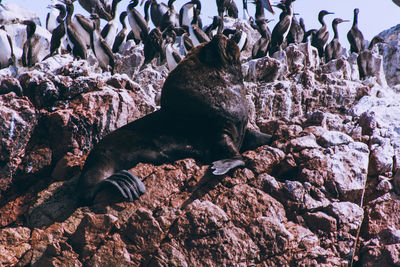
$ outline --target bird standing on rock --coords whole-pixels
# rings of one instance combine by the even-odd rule
[[[98,15],[97,14],[93,14],[92,13],[91,18],[93,22],[93,26],[94,30],[91,35],[91,46],[94,53],[99,63],[99,66],[104,70],[110,70],[111,74],[113,74],[114,68],[114,56],[112,51],[108,44],[102,37],[100,31],[100,19]]]
[[[142,41],[144,41],[148,34],[149,30],[147,22],[136,8],[139,2],[139,0],[132,0],[128,6],[127,7],[128,19],[131,29],[132,34],[130,34],[134,40],[136,44],[138,44]]]
[[[358,18],[359,10],[360,9],[356,8],[354,10],[354,14],[353,23],[352,27],[347,34],[347,37],[350,44],[350,51],[355,53],[359,53],[359,52],[364,50],[365,48],[364,39],[363,35],[359,29],[358,28]]]
[[[327,63],[333,59],[337,59],[341,57],[343,53],[342,54],[343,49],[339,41],[339,37],[337,28],[338,24],[345,22],[348,22],[348,20],[344,20],[340,18],[335,18],[332,22],[332,27],[334,32],[334,36],[332,40],[327,46],[325,50],[325,62]]]
[[[311,45],[317,48],[318,50],[319,57],[322,58],[324,57],[324,49],[329,37],[329,34],[327,26],[324,20],[324,17],[329,14],[334,14],[334,13],[326,11],[327,10],[323,10],[319,12],[318,19],[322,26],[321,27],[316,33],[312,35]]]
[[[280,21],[277,23],[272,32],[270,46],[270,51],[269,53],[271,57],[276,51],[280,49],[282,44],[286,41],[286,36],[288,35],[292,22],[293,17],[293,13],[292,2],[296,1],[294,0],[286,0],[285,2],[281,2],[281,4],[277,6],[281,8],[282,8],[282,12],[280,16]]]
[[[122,0],[113,0],[111,13],[113,17],[112,18],[104,27],[101,32],[101,35],[108,44],[112,48],[118,31],[117,10],[117,7],[118,3]]]
[[[128,14],[126,11],[122,11],[120,15],[120,22],[123,27],[120,32],[119,32],[115,38],[112,49],[113,53],[117,53],[118,52],[121,45],[126,41],[128,33],[128,29],[125,20]]]
[[[38,62],[39,62],[38,56],[40,49],[40,40],[38,36],[35,36],[36,29],[36,25],[32,20],[28,20],[23,22],[27,27],[26,29],[27,35],[27,39],[23,45],[22,64],[25,67],[29,67],[33,66]]]
[[[3,68],[7,67],[13,63],[15,63],[12,61],[15,61],[15,56],[13,50],[13,44],[11,36],[6,32],[4,25],[0,25],[0,51],[2,51],[0,54],[0,69]]]
[[[369,46],[368,49],[364,49],[364,50],[359,52],[359,54],[357,58],[357,62],[359,70],[360,79],[364,79],[370,76],[373,76],[377,74],[377,71],[381,62],[377,62],[377,60],[374,56],[372,51],[374,46],[379,43],[384,43],[384,41],[381,37],[377,36],[375,36],[371,41]]]

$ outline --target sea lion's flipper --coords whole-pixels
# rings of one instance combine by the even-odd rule
[[[239,166],[244,166],[245,164],[245,162],[243,160],[239,159],[221,159],[223,160],[214,161],[212,164],[211,169],[215,171],[211,172],[215,175],[223,175],[225,174],[232,169],[233,169]]]
[[[272,136],[261,132],[249,129],[246,129],[246,130],[243,142],[241,149],[241,152],[249,150],[253,150],[261,146],[271,144],[272,140]]]
[[[114,187],[120,192],[124,199],[132,202],[137,199],[146,192],[145,186],[140,179],[131,173],[125,170],[122,170],[112,175],[106,179],[100,182],[95,190],[94,195],[95,195],[104,187],[110,185]]]

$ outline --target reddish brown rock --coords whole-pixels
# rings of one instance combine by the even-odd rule
[[[187,210],[174,224],[169,232],[167,241],[163,243],[148,264],[178,266],[201,265],[245,265],[254,264],[257,258],[258,248],[245,232],[232,223],[227,215],[222,209],[210,202],[197,200],[188,206]]]

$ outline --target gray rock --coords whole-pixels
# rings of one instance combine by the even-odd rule
[[[351,231],[354,235],[358,229],[361,225],[364,215],[364,210],[356,204],[349,202],[333,202],[328,208],[328,213],[335,217],[338,221],[338,226],[346,231]]]

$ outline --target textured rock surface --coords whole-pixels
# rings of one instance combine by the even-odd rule
[[[400,238],[400,106],[399,83],[392,69],[397,63],[389,44],[380,45],[388,87],[376,81],[383,75],[382,69],[374,78],[359,82],[354,54],[321,66],[315,49],[308,44],[293,45],[269,58],[248,60],[251,49],[246,48],[242,56],[250,119],[249,126],[273,136],[273,144],[242,153],[247,165],[220,177],[212,176],[208,166],[189,158],[158,166],[140,163],[130,171],[142,179],[148,191],[136,202],[109,202],[109,191],[99,194],[94,205],[79,208],[76,193],[76,182],[88,152],[106,134],[157,109],[163,83],[168,74],[166,66],[148,66],[139,72],[143,59],[143,47],[128,41],[116,56],[115,74],[102,73],[92,54],[87,61],[74,61],[68,54],[51,57],[32,68],[6,69],[0,71],[0,265],[67,266],[135,266],[142,265],[179,266],[249,266],[345,266],[352,260],[364,266],[391,266],[399,264]],[[226,20],[227,26],[235,25],[244,29],[253,43],[260,36],[243,21]],[[398,43],[395,30],[383,34],[387,40]]]

